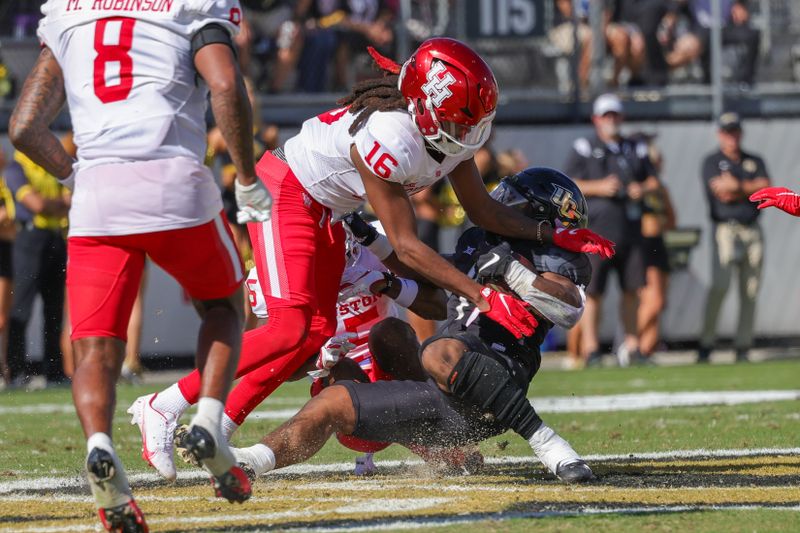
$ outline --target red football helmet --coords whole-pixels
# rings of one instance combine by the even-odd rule
[[[474,150],[480,147],[489,136],[498,98],[498,86],[491,69],[477,53],[461,42],[448,38],[434,38],[424,41],[403,65],[399,75],[399,89],[408,102],[410,112],[418,128],[428,142],[445,155],[457,155],[466,150]]]

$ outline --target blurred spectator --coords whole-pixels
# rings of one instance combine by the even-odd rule
[[[127,338],[125,350],[125,356],[121,370],[120,379],[130,384],[140,384],[142,381],[142,375],[144,371],[141,361],[141,356],[140,352],[144,310],[144,297],[147,281],[147,269],[145,268],[143,272],[138,293],[132,309],[132,311],[127,330]]]
[[[642,356],[647,359],[656,351],[660,338],[660,317],[666,306],[670,267],[668,254],[663,237],[664,231],[674,229],[676,224],[675,215],[668,190],[662,183],[660,187],[650,191],[643,196],[642,228],[644,259],[646,282],[639,294],[638,326],[639,334],[639,349]],[[663,168],[662,155],[653,142],[651,137],[642,135],[633,137],[648,146],[650,159],[657,175],[661,175]]]
[[[621,315],[625,338],[618,352],[620,363],[625,366],[630,359],[638,360],[638,333],[637,329],[638,291],[646,283],[642,252],[641,213],[643,196],[660,186],[648,154],[646,145],[622,136],[620,129],[623,121],[623,105],[614,94],[603,94],[594,101],[592,119],[595,129],[595,136],[577,139],[565,166],[566,173],[572,177],[587,198],[590,228],[617,243],[616,254],[611,260],[603,260],[596,256],[590,256],[593,270],[592,280],[586,290],[587,298],[584,315],[579,323],[582,332],[581,355],[586,364],[593,365],[600,363],[598,331],[602,300],[611,270],[616,271],[622,290]]]
[[[297,62],[302,46],[302,35],[295,12],[295,6],[298,2],[291,0],[242,0],[241,4],[244,12],[240,33],[237,37],[240,53],[240,62],[244,73],[252,77],[258,89],[270,92],[279,92],[283,90]],[[269,71],[267,65],[271,61],[275,64]]]
[[[19,228],[14,246],[13,260],[14,298],[9,329],[8,359],[12,377],[23,384],[32,372],[24,367],[27,354],[26,329],[32,313],[35,296],[40,293],[44,306],[44,349],[42,370],[49,383],[61,383],[65,380],[60,343],[63,315],[66,259],[66,245],[63,233],[66,227],[69,204],[69,192],[52,176],[21,153],[17,151],[6,172],[6,182],[14,195],[16,218]]]
[[[615,8],[615,22],[620,23],[627,23],[637,28],[641,41],[637,41],[636,46],[643,45],[643,50],[636,51],[644,54],[644,69],[642,73],[642,82],[648,85],[659,86],[667,85],[669,68],[667,63],[662,43],[664,33],[659,31],[662,21],[672,5],[672,0],[619,0]]]
[[[42,0],[13,0],[15,1],[0,2],[0,35],[11,36],[16,39],[35,36],[38,21],[41,17],[40,8],[42,4]]]
[[[12,285],[13,275],[12,264],[13,242],[16,232],[14,221],[14,204],[12,195],[3,178],[2,173],[6,165],[5,153],[0,145],[0,387],[11,384],[11,373],[7,359],[8,323],[12,297]]]
[[[302,51],[299,58],[296,88],[302,92],[320,92],[326,90],[329,76],[329,68],[339,43],[336,27],[344,22],[348,15],[345,0],[298,0],[294,18],[300,23],[299,29],[302,33]]]
[[[554,0],[556,8],[554,27],[550,30],[549,37],[552,43],[566,55],[573,55],[575,48],[574,39],[575,35],[574,20],[578,21],[577,35],[580,46],[580,56],[578,68],[580,88],[587,89],[592,60],[592,30],[588,22],[588,0],[581,2],[577,17],[573,17],[574,0]],[[618,85],[622,70],[627,67],[632,78],[637,79],[644,60],[644,41],[639,31],[634,25],[611,21],[615,16],[614,10],[609,8],[603,12],[603,31],[608,50],[614,61],[611,83],[613,87]]]
[[[413,49],[417,47],[424,41],[432,37],[444,35],[449,27],[452,18],[451,13],[452,8],[451,3],[452,0],[410,0],[410,12],[406,20],[405,29],[411,39],[411,48]]]
[[[763,235],[757,220],[760,212],[748,199],[751,194],[769,185],[770,181],[763,158],[741,149],[742,130],[740,118],[737,113],[728,112],[721,115],[718,129],[719,150],[708,155],[702,165],[702,179],[706,190],[713,227],[712,232],[712,273],[700,343],[698,362],[708,362],[715,340],[717,322],[722,303],[729,288],[734,269],[738,270],[739,296],[739,319],[734,341],[737,361],[747,361],[749,350],[752,346],[756,299],[760,283],[763,254]]]
[[[720,0],[723,21],[722,30],[722,46],[735,46],[741,50],[741,54],[733,65],[731,80],[735,82],[751,85],[755,82],[755,74],[760,42],[760,32],[750,25],[750,13],[747,0]],[[704,81],[709,84],[711,75],[710,67],[711,9],[711,0],[690,0],[690,6],[694,21],[698,28],[697,33],[702,43],[702,54],[701,58],[704,74]]]
[[[392,55],[392,46],[394,42],[394,35],[393,26],[396,13],[391,9],[388,0],[347,0],[348,16],[339,26],[339,43],[335,57],[336,71],[334,90],[345,90],[353,84],[352,75],[353,58],[355,54],[366,52],[367,46],[373,46],[385,55]]]

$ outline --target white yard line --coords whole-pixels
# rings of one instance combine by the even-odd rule
[[[733,457],[753,457],[769,455],[800,455],[800,447],[790,448],[721,449],[715,450],[708,449],[676,450],[656,452],[642,452],[621,454],[585,455],[584,459],[591,462],[634,460],[691,459]],[[81,487],[85,485],[83,478],[76,476],[64,477],[41,477],[0,482],[0,494],[8,494],[21,491],[46,490]],[[298,464],[281,469],[266,475],[299,474],[321,474],[353,471],[354,462],[341,462],[324,464]],[[494,465],[538,463],[538,460],[531,456],[488,457],[485,464]],[[132,487],[159,482],[167,483],[155,473],[140,473],[129,475]],[[394,468],[406,466],[411,467],[425,464],[419,459],[398,460],[376,461],[378,468]],[[208,476],[203,471],[178,471],[178,479],[186,481],[205,480]],[[352,482],[366,484],[369,480]]]
[[[758,391],[711,391],[689,392],[650,392],[607,395],[558,397],[536,397],[530,400],[539,413],[570,413],[644,410],[656,408],[683,407],[710,405],[734,405],[775,401],[787,401],[800,400],[800,390],[762,390]],[[20,406],[0,406],[0,415],[74,413],[74,407],[70,404],[40,404]],[[249,418],[253,420],[284,420],[294,415],[299,409],[293,408],[269,409],[252,412]],[[291,402],[273,402],[286,405]]]
[[[596,515],[625,514],[629,515],[707,511],[743,510],[748,511],[766,509],[800,512],[800,506],[760,505],[668,505],[664,506],[600,507],[582,507],[572,510],[556,510],[536,512],[482,513],[473,515],[436,518],[424,517],[393,520],[389,518],[381,519],[362,520],[360,525],[354,520],[351,524],[344,526],[340,525],[287,528],[281,528],[281,531],[296,531],[330,533],[384,530],[413,530],[489,521],[503,521],[513,519],[528,519]],[[211,516],[193,517],[180,517],[183,523],[199,524],[246,521],[252,526],[253,522],[260,521],[270,522],[282,518],[307,518],[328,513],[328,511],[305,510],[263,513],[216,514]],[[100,526],[95,522],[85,522],[69,526],[54,526],[1,529],[1,533],[46,533],[100,531]],[[174,525],[175,518],[154,518],[147,521],[151,525],[166,523]],[[274,527],[262,531],[273,531]]]

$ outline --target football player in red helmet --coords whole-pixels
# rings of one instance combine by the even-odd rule
[[[299,133],[287,141],[283,149],[267,152],[257,164],[257,174],[275,198],[271,221],[248,224],[260,285],[270,313],[268,324],[245,333],[237,376],[245,376],[228,397],[223,423],[229,436],[265,397],[317,352],[336,330],[336,303],[344,262],[345,232],[340,221],[368,199],[387,234],[367,246],[392,271],[406,278],[417,272],[474,305],[476,310],[520,338],[534,335],[536,323],[522,301],[512,296],[500,294],[463,274],[418,238],[413,208],[408,197],[448,175],[464,209],[474,223],[495,234],[546,243],[573,250],[611,256],[614,244],[585,229],[556,231],[545,221],[535,221],[488,196],[472,156],[488,138],[498,99],[498,86],[489,66],[467,45],[452,39],[438,38],[425,41],[403,66],[370,50],[385,76],[355,84],[352,93],[339,101],[340,107],[305,121]],[[172,472],[171,425],[189,405],[197,401],[198,373],[194,372],[159,394],[136,401],[145,409],[159,413],[135,415],[143,434],[153,437],[148,449],[153,466],[164,465]]]

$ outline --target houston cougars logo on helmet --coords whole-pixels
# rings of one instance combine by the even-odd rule
[[[451,73],[447,72],[445,64],[440,61],[435,61],[432,67],[428,72],[426,77],[428,81],[422,87],[422,91],[429,96],[434,107],[440,107],[445,99],[449,97],[454,93],[448,87],[457,81]],[[439,75],[444,73],[444,76]]]
[[[428,143],[445,155],[458,155],[468,150],[476,150],[488,139],[497,104],[498,90],[496,81],[490,68],[477,53],[461,42],[447,38],[433,38],[422,43],[400,70],[398,86],[408,103],[408,108],[418,128]]]

